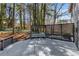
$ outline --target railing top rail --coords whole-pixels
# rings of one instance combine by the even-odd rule
[[[61,24],[51,24],[39,25],[30,25],[33,26],[48,26],[59,25],[70,24],[75,24],[73,23],[65,23]]]

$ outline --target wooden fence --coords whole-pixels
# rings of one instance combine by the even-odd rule
[[[74,31],[74,24],[72,23],[68,23],[64,24],[60,24],[50,25],[32,25],[32,32],[42,32],[50,34],[61,34],[59,35],[63,34],[67,34],[66,33],[73,35]]]
[[[74,38],[74,31],[75,27],[74,29],[74,23],[67,23],[65,24],[59,24],[47,25],[32,25],[31,28],[31,32],[39,33],[42,32],[46,34],[47,35],[60,35],[61,36],[68,35],[72,37],[73,37],[74,40],[72,41],[76,40]]]

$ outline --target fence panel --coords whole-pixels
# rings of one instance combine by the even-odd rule
[[[54,34],[59,35],[61,35],[61,24],[55,24],[54,27]]]
[[[50,34],[48,35],[52,34],[51,31],[52,33],[51,29],[51,25],[46,25],[46,34]]]
[[[66,24],[62,24],[62,34],[68,34],[73,35],[73,23],[70,23]]]

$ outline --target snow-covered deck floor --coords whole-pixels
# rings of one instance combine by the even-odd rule
[[[52,55],[55,56],[53,55],[58,56],[74,56],[79,55],[79,51],[77,51],[77,49],[74,43],[70,42],[63,41],[52,39],[52,40],[48,38],[44,39],[45,38],[39,38],[35,39],[31,39],[23,41],[18,42],[11,45],[6,48],[2,51],[0,53],[1,56],[29,56],[33,55],[38,56],[42,55],[43,56],[50,56]]]

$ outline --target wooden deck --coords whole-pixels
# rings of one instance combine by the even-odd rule
[[[9,46],[2,51],[1,50],[0,56],[79,56],[79,51],[77,51],[77,49],[74,43],[73,42],[69,42],[65,41],[67,42],[53,39],[52,40],[48,38],[41,38],[37,39],[39,38],[34,38],[33,40],[29,39],[30,40],[20,41],[18,42]]]

